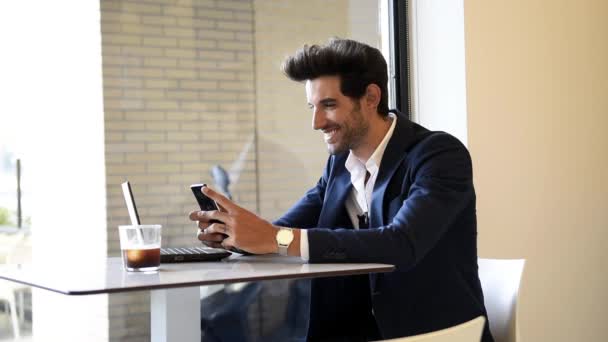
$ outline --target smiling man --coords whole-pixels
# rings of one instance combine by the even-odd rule
[[[244,209],[212,190],[204,187],[203,192],[218,202],[226,211],[191,212],[190,218],[198,223],[200,240],[213,247],[235,247],[257,254],[275,253],[298,256],[311,263],[336,262],[372,262],[393,264],[397,267],[393,273],[316,279],[312,280],[310,318],[307,338],[311,341],[362,341],[408,336],[446,328],[486,314],[477,269],[475,194],[473,185],[471,160],[467,149],[456,139],[447,133],[430,131],[410,121],[402,114],[388,109],[387,90],[388,76],[386,63],[378,49],[350,40],[332,39],[325,45],[305,46],[284,62],[283,70],[290,79],[305,83],[306,95],[312,114],[312,128],[321,131],[330,154],[324,171],[317,184],[277,221],[271,223]],[[482,341],[492,341],[487,322]]]

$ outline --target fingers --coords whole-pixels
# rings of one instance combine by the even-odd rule
[[[198,210],[190,212],[188,216],[191,221],[198,221],[198,217],[200,210]]]
[[[202,241],[209,241],[220,242],[226,238],[228,234],[228,230],[225,224],[219,223],[214,223],[205,227],[206,228],[201,227],[201,223],[199,221],[199,230],[197,234],[197,238]]]
[[[220,243],[222,247],[223,248],[229,250],[234,247],[234,243],[233,238],[229,237],[227,238],[226,238]]]
[[[207,234],[217,234],[230,235],[230,231],[226,225],[222,223],[213,223],[203,230]]]
[[[203,244],[209,247],[216,248],[224,248],[220,242],[213,242],[203,241]]]
[[[222,243],[222,242],[226,237],[226,235],[218,233],[213,233],[209,232],[205,229],[199,229],[198,233],[197,234],[197,239],[199,240],[205,245],[209,247],[216,248],[223,248]],[[218,224],[213,224],[210,226],[216,225]]]
[[[201,229],[205,229],[212,225],[212,224],[217,223],[223,224],[222,222],[215,220],[213,220],[209,222],[202,221],[198,221],[197,226]]]
[[[228,250],[234,247],[234,244],[231,238],[230,238],[225,235],[217,233],[210,234],[202,230],[199,230],[197,237],[204,245],[215,248],[222,248]]]
[[[223,195],[213,190],[207,186],[202,186],[201,190],[204,194],[214,200],[218,205],[221,208],[228,212],[231,212],[240,207]]]
[[[204,230],[199,230],[197,235],[197,239],[203,242],[219,242],[223,241],[226,237],[227,236],[223,234],[213,233],[209,233]]]
[[[197,235],[197,239],[207,246],[215,248],[223,248],[229,250],[234,246],[234,239],[227,234],[228,229],[225,224],[219,223],[214,223],[203,229],[199,229]]]
[[[229,219],[229,215],[227,213],[214,210],[212,211],[192,211],[189,215],[189,219],[192,221],[196,221],[208,223],[213,220],[222,221],[220,222],[225,222]]]

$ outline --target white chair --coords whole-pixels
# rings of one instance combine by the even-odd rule
[[[382,340],[385,342],[480,342],[485,321],[484,316],[479,316],[479,317],[464,323],[448,328],[428,333],[408,337],[404,337],[387,340]]]
[[[517,319],[517,306],[518,294],[525,262],[525,259],[487,259],[479,258],[478,261],[480,279],[491,332],[496,342],[521,342],[519,335]]]

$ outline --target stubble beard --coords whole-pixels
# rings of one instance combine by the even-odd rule
[[[344,152],[358,148],[362,143],[369,130],[369,123],[364,119],[359,106],[358,103],[348,116],[352,119],[340,125],[340,130],[342,131],[343,135],[337,145],[328,145],[327,148],[329,154],[334,155],[340,154]]]

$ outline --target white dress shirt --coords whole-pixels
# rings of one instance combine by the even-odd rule
[[[393,113],[389,113],[392,123],[384,138],[377,147],[366,163],[361,162],[351,151],[345,163],[345,167],[350,173],[353,187],[351,192],[345,202],[347,212],[355,229],[359,229],[359,221],[357,216],[368,212],[370,207],[372,194],[384,152],[393,134],[397,118]],[[309,261],[309,250],[307,230],[303,229],[300,236],[300,248],[301,258],[305,261]],[[370,174],[367,182],[365,182],[366,172]]]

